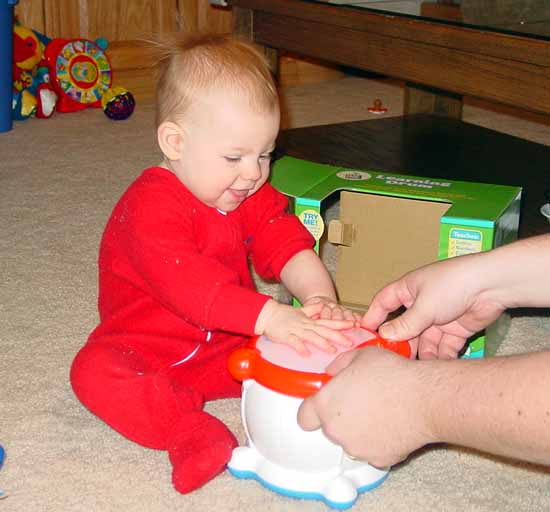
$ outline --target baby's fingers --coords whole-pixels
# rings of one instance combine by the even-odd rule
[[[346,309],[344,315],[344,319],[349,320],[354,322],[355,326],[361,325],[360,324],[360,322],[362,317],[360,313],[350,310]]]
[[[337,349],[328,339],[314,330],[308,330],[303,331],[300,337],[295,336],[294,339],[288,341],[302,356],[307,356],[311,353],[304,344],[305,343],[310,344],[325,352],[334,353]]]
[[[350,347],[353,345],[353,341],[347,337],[340,331],[354,327],[354,321],[342,320],[328,320],[320,319],[315,322],[315,326],[313,328],[317,334],[323,337],[331,343],[346,347]]]
[[[331,305],[327,304],[324,304],[321,312],[319,316],[319,318],[329,320],[333,318],[334,318],[334,309]]]
[[[356,325],[360,320],[362,316],[356,313],[351,310],[341,306],[337,305],[336,307],[332,308],[332,314],[331,318],[334,320],[343,320],[352,321]]]
[[[333,320],[345,320],[345,310],[336,304],[335,306],[328,306],[330,311],[330,316],[329,318]]]
[[[325,305],[321,302],[317,302],[315,303],[309,304],[301,307],[301,311],[309,318],[313,319],[320,318],[322,312],[323,312]]]
[[[303,357],[308,357],[311,353],[305,344],[303,339],[296,335],[290,335],[285,343],[290,346],[296,350],[297,353]]]

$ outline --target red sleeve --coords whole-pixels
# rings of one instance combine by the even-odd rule
[[[274,279],[280,282],[280,273],[288,261],[297,253],[314,247],[315,241],[313,237],[294,214],[288,213],[288,199],[269,184],[265,184],[261,189],[244,204],[247,223],[251,233],[251,241],[250,252],[253,265],[260,276],[266,279]]]
[[[116,263],[118,273],[132,281],[165,307],[188,322],[208,330],[223,330],[252,336],[258,315],[266,302],[272,298],[240,285],[238,273],[215,259],[201,254],[195,240],[193,219],[190,213],[182,212],[182,198],[172,193],[173,183],[167,185],[137,187],[118,204],[118,220],[110,222],[111,228],[105,240],[105,244],[114,243],[126,255]],[[123,269],[124,261],[128,262],[129,268]],[[192,199],[186,195],[184,200]],[[184,210],[193,210],[190,206]]]
[[[265,295],[239,285],[226,284],[219,287],[212,295],[209,314],[210,322],[216,329],[248,335],[255,335],[254,329],[257,319],[265,303],[273,297]]]

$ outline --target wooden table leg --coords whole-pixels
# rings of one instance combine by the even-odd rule
[[[234,6],[233,9],[233,34],[244,39],[254,42],[253,10]],[[278,77],[279,66],[278,61],[278,51],[273,48],[264,46],[263,49],[266,56],[269,62],[270,67],[275,77]]]
[[[243,8],[235,6],[232,8],[233,12],[233,34],[239,37],[252,41],[253,39],[253,13],[252,9]]]
[[[404,114],[429,113],[457,119],[462,119],[462,96],[455,94],[410,83],[407,83],[405,87],[404,110]]]

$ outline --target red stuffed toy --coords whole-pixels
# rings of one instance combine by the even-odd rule
[[[14,99],[12,109],[12,117],[17,120],[23,120],[33,115],[46,119],[52,115],[56,107],[57,97],[50,84],[47,62],[44,58],[44,51],[50,41],[47,37],[33,30],[23,26],[16,21],[14,26],[13,41],[13,85]]]

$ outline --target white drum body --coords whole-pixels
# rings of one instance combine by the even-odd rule
[[[241,408],[243,424],[247,435],[247,446],[236,448],[228,465],[230,472],[237,477],[256,479],[267,487],[285,495],[309,499],[320,499],[333,508],[344,509],[351,507],[360,493],[378,486],[388,476],[388,469],[378,469],[363,461],[350,458],[341,447],[328,439],[320,429],[310,432],[302,430],[297,421],[297,411],[304,399],[271,389],[270,382],[259,383],[254,377],[256,363],[247,361],[246,368],[252,378],[243,379],[243,390]],[[292,372],[322,373],[335,356],[315,350],[309,358],[302,358],[288,347],[275,344],[264,338],[258,338],[256,346],[263,360],[279,365]],[[375,336],[375,334],[356,328],[357,334],[354,347]]]
[[[265,457],[274,463],[293,470],[316,473],[330,470],[340,466],[344,455],[342,447],[333,443],[327,439],[320,429],[312,432],[308,432],[301,429],[297,422],[297,411],[303,399],[287,396],[271,390],[252,380],[248,380],[243,384],[242,407],[242,416],[249,442]]]

